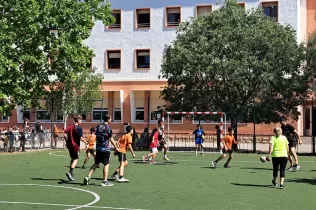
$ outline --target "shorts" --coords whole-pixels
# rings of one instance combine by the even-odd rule
[[[126,153],[117,152],[117,154],[119,162],[125,162],[127,160]]]
[[[159,141],[159,145],[162,147],[167,144],[166,143],[163,139],[160,143]]]
[[[158,153],[158,149],[156,147],[154,148],[150,148],[151,152],[154,153]]]
[[[79,159],[80,151],[67,150],[69,151],[69,156],[70,154],[71,159]]]
[[[107,151],[103,152],[99,150],[96,151],[95,163],[97,164],[101,163],[105,165],[109,164],[110,162],[110,151]]]
[[[296,147],[298,143],[298,141],[289,141],[289,148]]]
[[[195,143],[196,145],[201,144],[203,144],[204,140],[202,139],[195,139]]]
[[[89,153],[93,155],[95,154],[95,149],[87,149],[86,152],[87,155]]]
[[[233,152],[233,150],[231,149],[225,150],[225,149],[224,147],[222,151],[224,155],[225,154],[232,154]]]

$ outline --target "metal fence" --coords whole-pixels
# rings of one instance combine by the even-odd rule
[[[65,141],[62,133],[59,133],[55,138],[51,138],[51,133],[44,133],[36,134],[27,132],[25,141],[21,141],[21,134],[13,134],[13,136],[6,134],[1,137],[7,136],[6,141],[2,138],[0,142],[0,151],[11,152],[45,149],[55,148],[58,149],[66,149]],[[261,153],[267,153],[269,148],[270,135],[257,135],[254,143],[254,136],[250,134],[239,134],[237,138],[239,143],[236,149],[239,152],[250,153],[254,152]],[[165,133],[165,138],[170,151],[195,151],[195,144],[194,135],[186,133],[170,133],[169,135]],[[213,152],[218,151],[217,144],[218,146],[216,134],[206,134],[203,146],[204,146],[204,151]],[[133,142],[133,146],[136,151],[148,150],[149,135],[143,135],[146,137],[142,138],[142,135],[137,135]],[[298,145],[297,149],[298,153],[305,154],[313,154],[313,143],[311,137],[303,137],[303,145]],[[115,140],[117,140],[124,134],[122,133],[116,133],[112,135]],[[85,133],[83,138],[86,138],[90,133]],[[80,148],[84,148],[84,144],[82,144]]]

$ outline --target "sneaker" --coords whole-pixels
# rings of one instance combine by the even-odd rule
[[[197,154],[194,155],[197,156]]]
[[[109,187],[114,185],[114,184],[107,181],[103,181],[101,184],[101,186],[105,187]]]
[[[85,185],[89,185],[89,177],[85,177],[83,183]]]
[[[119,182],[129,182],[129,180],[123,177],[117,180]]]
[[[75,179],[71,173],[69,172],[67,172],[66,175],[69,181],[75,181]]]
[[[147,156],[142,156],[143,162],[146,162]]]
[[[224,167],[226,168],[230,168],[232,167],[227,164],[225,164]]]
[[[203,152],[202,154],[201,152],[201,156],[204,156]]]
[[[84,164],[82,167],[82,169],[85,169],[86,168]]]
[[[284,189],[284,185],[281,185],[280,183],[280,189]]]
[[[220,150],[220,154],[222,155],[223,154],[222,147],[221,145]]]
[[[276,183],[273,179],[272,182],[273,186],[276,186]]]
[[[114,180],[118,180],[119,179],[118,175],[112,174],[111,176]]]
[[[292,165],[286,170],[293,171],[293,166]]]
[[[296,171],[300,169],[300,165],[294,165],[293,169]]]
[[[215,168],[216,168],[216,164],[218,164],[214,161],[212,161],[212,167]]]
[[[157,163],[153,160],[150,160],[150,164],[155,164]]]
[[[169,160],[166,156],[164,159],[165,161],[169,161],[170,159]]]

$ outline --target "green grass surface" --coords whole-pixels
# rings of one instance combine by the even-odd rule
[[[133,209],[169,210],[178,209],[184,210],[189,209],[219,209],[223,210],[228,209],[259,210],[270,209],[295,209],[314,210],[316,203],[314,197],[316,185],[316,157],[300,157],[301,170],[296,172],[286,172],[285,190],[281,190],[270,186],[272,173],[271,163],[261,163],[258,155],[235,154],[234,158],[231,163],[232,169],[223,168],[224,160],[219,163],[217,169],[210,169],[210,161],[216,159],[219,154],[207,154],[195,157],[192,153],[169,153],[170,162],[162,162],[162,153],[158,155],[156,165],[143,164],[140,160],[145,153],[137,153],[137,158],[133,160],[129,154],[130,164],[126,169],[125,177],[132,181],[128,183],[117,183],[112,187],[101,187],[102,169],[97,169],[89,186],[82,186],[81,184],[89,169],[75,168],[75,175],[76,181],[67,183],[65,175],[69,161],[67,151],[52,151],[57,156],[49,155],[50,150],[36,153],[27,153],[16,155],[0,155],[0,184],[26,184],[49,185],[53,186],[26,186],[22,185],[8,186],[0,185],[0,209],[69,209],[92,202],[95,198],[91,193],[67,188],[68,187],[88,190],[100,196],[100,200],[89,208],[80,209],[99,209],[107,207]],[[111,174],[118,164],[117,159],[113,156],[110,168]],[[6,202],[19,202],[42,203],[38,205],[22,203],[18,204]],[[81,166],[84,158],[83,151],[78,166]],[[61,204],[56,206],[46,206],[42,204]],[[88,165],[92,164],[92,158]]]

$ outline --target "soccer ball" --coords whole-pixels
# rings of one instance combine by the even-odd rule
[[[266,162],[267,160],[266,156],[261,156],[260,159],[261,162]]]

